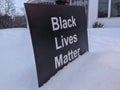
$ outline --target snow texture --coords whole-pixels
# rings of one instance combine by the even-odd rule
[[[33,54],[31,41],[30,38],[29,30],[22,28],[20,29],[12,29],[0,30],[0,90],[37,90],[37,81],[36,70],[34,58]]]
[[[116,90],[120,90],[120,29],[118,28],[104,29],[88,29],[89,45],[89,52],[81,56],[76,60],[72,62],[66,66],[61,70],[45,84],[40,88],[38,89],[38,84],[36,70],[35,62],[33,52],[30,34],[29,30],[24,28],[19,28],[15,29],[12,29],[0,30],[0,43],[1,41],[0,48],[0,90]]]

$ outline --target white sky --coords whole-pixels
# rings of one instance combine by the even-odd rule
[[[15,2],[15,6],[21,8],[24,6],[24,2],[29,1],[27,0],[14,0]]]
[[[25,13],[20,9],[24,8],[24,3],[29,0],[14,0],[17,13],[21,15],[22,15]]]

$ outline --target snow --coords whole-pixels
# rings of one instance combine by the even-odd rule
[[[22,28],[20,29],[14,29],[0,30],[0,90],[37,90],[37,81],[36,72],[35,63],[34,61],[32,47],[29,32],[27,29]]]
[[[91,31],[94,29],[90,29],[88,30],[89,32],[88,31],[89,35],[88,33],[89,36],[89,45],[90,51],[95,52],[105,51],[114,52],[115,51],[120,52],[119,48],[120,50],[120,29],[118,28],[112,28],[108,29],[100,28],[99,29],[95,29],[93,30],[95,31]]]
[[[0,48],[0,90],[116,90],[120,90],[120,38],[120,28],[112,28],[104,29],[106,28],[98,29],[88,29],[89,45],[89,52],[88,52],[81,56],[76,60],[66,66],[61,70],[45,84],[40,88],[38,89],[38,85],[37,78],[35,62],[33,52],[30,36],[30,33],[28,29],[22,28],[15,28],[17,29],[12,29],[0,30],[0,43],[1,41]]]

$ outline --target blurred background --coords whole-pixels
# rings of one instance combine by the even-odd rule
[[[53,4],[57,4],[72,5],[77,5],[84,6],[86,10],[86,15],[88,11],[88,0],[0,0],[0,29],[7,28],[13,28],[22,27],[27,28],[26,18],[25,16],[24,3],[38,3]]]

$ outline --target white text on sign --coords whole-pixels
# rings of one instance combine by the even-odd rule
[[[73,27],[76,27],[77,26],[76,21],[76,17],[75,19],[72,15],[71,18],[67,19],[63,19],[60,17],[51,17],[51,19],[53,31],[56,31],[60,29],[65,29]]]

